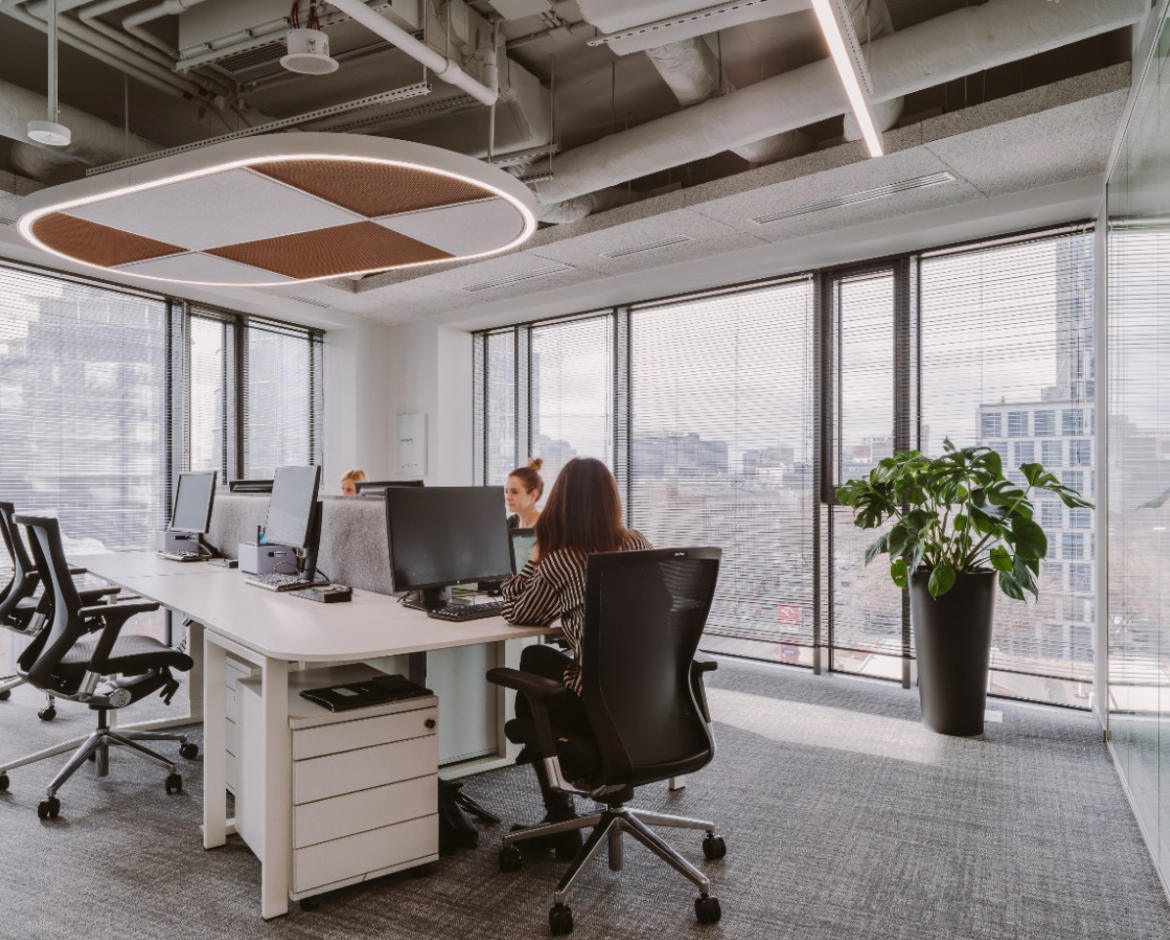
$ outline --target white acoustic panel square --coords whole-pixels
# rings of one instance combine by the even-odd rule
[[[219,247],[362,221],[363,217],[247,169],[234,169],[67,210],[67,214],[191,250]],[[230,229],[224,226],[225,217],[234,220]]]
[[[506,244],[520,235],[524,221],[515,210],[502,199],[490,199],[485,201],[394,215],[375,220],[377,224],[456,256],[461,256],[488,251]]]
[[[184,253],[125,265],[111,269],[152,277],[215,284],[240,284],[271,283],[294,280],[272,272],[262,270],[230,260],[200,253]]]

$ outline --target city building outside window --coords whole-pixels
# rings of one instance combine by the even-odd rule
[[[1062,557],[1066,559],[1078,559],[1083,557],[1084,553],[1084,541],[1083,534],[1077,533],[1064,532],[1062,535]]]
[[[1041,441],[1041,463],[1048,469],[1060,467],[1063,463],[1063,443],[1061,440]]]
[[[1078,435],[1084,433],[1084,418],[1083,409],[1077,408],[1072,409],[1064,409],[1062,412],[1062,434],[1066,436],[1073,435]]]
[[[1074,439],[1069,442],[1069,464],[1075,466],[1091,466],[1091,441],[1086,439]]]
[[[999,437],[1002,433],[1002,417],[1000,413],[996,412],[984,412],[981,417],[981,437]]]
[[[1090,511],[1086,508],[1069,509],[1069,527],[1079,529],[1088,529],[1091,525],[1091,516]]]
[[[1040,504],[1041,512],[1041,524],[1046,530],[1059,529],[1062,525],[1063,506],[1058,502],[1045,501]]]
[[[1016,411],[1014,412],[1008,412],[1008,429],[1007,433],[1009,437],[1023,437],[1028,435],[1028,413],[1024,411]]]
[[[1027,463],[1031,463],[1035,461],[1035,446],[1033,441],[1016,441],[1014,445],[1015,463],[1017,467]]]
[[[1069,567],[1070,582],[1069,586],[1070,590],[1085,592],[1092,591],[1092,565],[1081,563],[1079,564],[1071,564]]]

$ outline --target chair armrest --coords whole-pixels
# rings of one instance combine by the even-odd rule
[[[702,660],[694,659],[691,665],[691,682],[693,694],[705,721],[709,724],[711,720],[703,678],[704,673],[714,671],[718,668],[718,662],[711,660]]]
[[[111,585],[107,586],[90,589],[79,590],[78,594],[85,606],[93,605],[103,597],[112,595],[116,595],[121,591],[118,587]]]
[[[88,569],[83,567],[73,565],[69,565],[68,570],[71,575],[80,575],[88,573]]]
[[[128,620],[135,615],[159,610],[160,604],[152,602],[140,602],[134,603],[93,605],[81,608],[78,614],[84,619],[95,619],[101,621],[100,634],[90,660],[89,671],[94,673],[103,674],[107,672],[107,661],[122,629]]]
[[[537,746],[543,758],[552,759],[557,757],[555,739],[548,711],[548,702],[560,695],[572,694],[562,682],[509,668],[493,668],[486,673],[487,681],[516,691],[525,696],[531,709],[533,722],[537,737]]]

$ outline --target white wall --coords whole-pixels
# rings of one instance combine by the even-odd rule
[[[359,466],[373,479],[398,478],[396,427],[398,415],[422,413],[427,417],[427,464],[425,478],[428,485],[467,485],[472,483],[472,344],[469,332],[424,322],[392,327],[369,325],[328,331],[325,341],[325,492],[338,493],[341,473]]]

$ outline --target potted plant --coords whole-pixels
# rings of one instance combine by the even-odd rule
[[[854,509],[856,526],[876,530],[892,520],[893,524],[865,550],[866,565],[883,553],[891,557],[890,574],[898,588],[909,587],[923,719],[934,731],[954,735],[976,735],[983,731],[996,580],[1008,597],[1023,601],[1027,593],[1038,596],[1039,561],[1047,555],[1047,537],[1035,517],[1030,495],[1039,489],[1055,494],[1070,509],[1092,506],[1038,463],[1025,463],[1018,468],[1026,484],[1024,489],[1004,476],[1000,454],[986,447],[956,448],[948,438],[942,455],[934,459],[912,450],[881,460],[866,479],[851,480],[836,490],[837,501]]]

